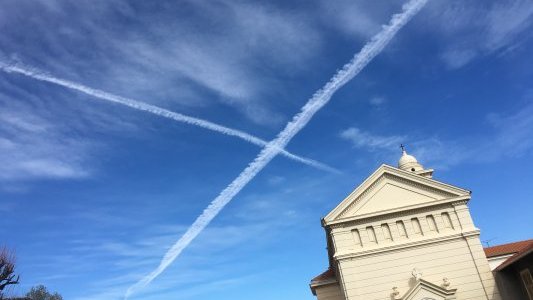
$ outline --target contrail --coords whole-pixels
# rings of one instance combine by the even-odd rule
[[[93,97],[112,102],[127,106],[134,109],[148,112],[163,117],[184,123],[200,127],[227,135],[237,137],[250,143],[263,147],[267,146],[267,141],[239,130],[231,128],[205,120],[185,115],[139,101],[112,94],[104,91],[88,87],[78,83],[55,77],[30,67],[19,64],[8,64],[0,61],[0,69],[8,73],[16,73],[38,80],[54,84],[84,93]],[[314,160],[298,156],[289,152],[281,148],[281,153],[285,156],[294,160],[322,170],[334,173],[341,173],[339,170]]]
[[[403,5],[401,13],[393,15],[388,25],[384,25],[381,31],[376,35],[340,70],[335,74],[325,86],[316,92],[278,135],[275,139],[268,143],[259,154],[209,205],[188,229],[185,233],[167,252],[162,259],[158,267],[128,289],[125,295],[125,300],[135,292],[147,285],[163,272],[192,241],[233,198],[237,194],[283,149],[298,132],[303,129],[313,116],[317,112],[328,103],[335,92],[358,74],[375,56],[379,54],[400,29],[415,15],[421,10],[428,0],[412,0]]]

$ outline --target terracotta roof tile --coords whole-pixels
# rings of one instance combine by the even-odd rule
[[[533,239],[529,239],[531,240],[520,241],[501,245],[494,246],[492,247],[484,248],[484,250],[486,257],[492,257],[509,254],[517,253],[522,251],[527,248],[531,245],[533,244]]]
[[[499,271],[513,264],[517,261],[521,260],[522,258],[527,256],[533,253],[533,242],[531,242],[528,246],[524,248],[519,252],[515,254],[510,257],[495,269],[495,271]]]

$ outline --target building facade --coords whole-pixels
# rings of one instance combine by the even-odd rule
[[[414,299],[418,300],[471,299],[500,300],[500,295],[479,238],[480,231],[475,226],[467,205],[470,198],[470,191],[432,179],[433,170],[424,168],[415,158],[404,151],[397,168],[383,164],[323,219],[322,224],[326,232],[329,261],[329,269],[312,280],[310,286],[313,293],[320,300],[357,300]]]

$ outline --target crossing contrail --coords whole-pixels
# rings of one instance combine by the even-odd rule
[[[326,85],[316,92],[278,135],[264,147],[256,158],[216,197],[188,229],[184,234],[167,252],[162,259],[158,267],[129,288],[125,295],[125,300],[135,292],[147,285],[166,269],[191,242],[236,195],[283,149],[298,132],[303,129],[313,116],[317,112],[329,102],[334,93],[357,75],[375,56],[379,54],[401,28],[415,15],[421,10],[428,0],[412,0],[402,6],[402,12],[392,16],[389,24],[383,26],[382,30],[376,35],[340,70],[334,75]]]
[[[8,73],[16,73],[38,80],[58,85],[70,89],[75,90],[100,99],[124,105],[134,109],[144,111],[176,121],[200,127],[227,135],[237,137],[250,143],[263,147],[267,146],[267,141],[239,130],[231,128],[205,120],[185,115],[132,99],[116,95],[100,90],[88,87],[84,85],[55,77],[34,68],[28,67],[21,64],[8,64],[0,61],[0,69]],[[310,159],[298,156],[289,152],[281,148],[281,154],[291,159],[328,172],[336,173],[340,173],[340,171],[323,163]]]

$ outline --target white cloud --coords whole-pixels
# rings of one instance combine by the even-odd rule
[[[533,147],[533,95],[529,95],[528,103],[519,110],[513,114],[492,114],[489,119],[497,132],[495,140],[487,143],[485,151],[494,152],[495,157],[499,153],[509,156],[519,156],[528,153]]]
[[[286,180],[286,178],[282,176],[270,176],[267,181],[269,185],[276,186],[277,186],[285,182]]]
[[[340,133],[340,137],[350,142],[354,147],[359,148],[379,149],[384,150],[397,150],[399,146],[406,138],[402,136],[384,136],[374,135],[370,133],[361,130],[355,127],[352,127],[345,130]]]
[[[75,6],[56,1],[52,7],[46,1],[28,5],[9,5],[4,9],[11,12],[0,24],[0,30],[22,25],[21,32],[26,28],[27,36],[21,37],[18,31],[7,30],[0,40],[0,54],[8,57],[17,56],[23,61],[63,77],[129,97],[145,99],[154,103],[169,102],[190,109],[200,106],[213,105],[213,99],[236,110],[258,124],[277,126],[284,118],[283,114],[274,110],[269,100],[273,95],[279,95],[278,87],[284,84],[275,74],[289,74],[306,69],[303,63],[316,55],[321,46],[321,36],[314,24],[314,17],[295,11],[285,11],[267,3],[251,4],[241,1],[189,1],[177,6],[170,5],[163,15],[149,8],[142,10],[143,4],[133,4],[125,1],[101,2],[95,5],[89,1],[82,1]],[[113,21],[120,17],[132,23],[131,27],[125,28]],[[35,51],[33,43],[19,43],[22,38],[36,43],[45,51]],[[21,25],[18,16],[25,16],[25,22]],[[49,30],[50,26],[58,30]]]
[[[372,97],[369,101],[370,104],[374,106],[381,106],[386,103],[386,98],[381,96],[374,96],[376,97]]]
[[[497,50],[510,44],[514,42],[513,41],[520,33],[529,28],[533,21],[533,2],[529,0],[515,0],[511,1],[497,1],[487,15],[487,36],[486,47],[490,50]]]
[[[485,137],[469,137],[458,140],[445,140],[433,138],[421,140],[415,144],[421,156],[428,161],[438,165],[445,167],[462,163],[486,163],[530,154],[533,149],[533,112],[533,101],[530,101],[514,113],[502,114],[493,114],[489,115],[489,120],[493,128],[493,133]]]
[[[315,53],[320,44],[319,34],[307,19],[297,14],[291,14],[266,6],[222,1],[217,3],[192,2],[208,16],[217,22],[221,28],[211,32],[199,31],[193,28],[154,28],[150,34],[158,36],[159,42],[155,44],[150,40],[143,40],[136,36],[131,39],[119,39],[115,45],[127,58],[148,69],[158,68],[168,74],[176,72],[184,79],[189,80],[219,95],[222,102],[236,108],[253,121],[260,124],[277,124],[282,121],[282,117],[270,109],[269,103],[263,99],[265,95],[271,95],[280,84],[276,79],[267,76],[255,67],[266,61],[271,63],[271,67],[284,66],[290,69],[301,69],[300,64]],[[223,35],[215,33],[223,30]]]
[[[446,63],[448,67],[452,69],[456,69],[461,67],[465,65],[477,56],[476,50],[468,49],[452,49],[442,53],[440,58]]]
[[[104,147],[90,135],[102,131],[112,134],[119,132],[125,133],[138,128],[125,117],[108,112],[103,112],[96,107],[77,101],[73,101],[56,98],[53,92],[41,93],[36,85],[26,90],[10,83],[6,80],[0,83],[0,147],[0,188],[5,191],[16,192],[22,192],[28,188],[22,185],[24,181],[38,179],[74,179],[85,178],[92,175],[94,163],[93,156]]]
[[[173,241],[176,235],[184,231],[187,227],[161,224],[149,227],[143,226],[135,230],[129,227],[128,232],[132,232],[126,242],[117,237],[109,236],[105,231],[90,238],[79,236],[74,239],[69,240],[68,251],[44,257],[42,253],[37,257],[28,259],[39,279],[52,283],[66,278],[79,277],[105,268],[106,272],[100,277],[80,286],[84,288],[85,296],[82,292],[77,299],[122,299],[125,291],[132,282],[139,278],[138,269],[147,269],[159,261],[161,255]],[[177,268],[168,269],[170,276],[163,276],[146,291],[146,295],[139,295],[148,299],[160,297],[167,293],[175,296],[178,289],[180,295],[200,295],[224,288],[224,284],[235,285],[247,280],[256,273],[236,272],[247,264],[241,261],[238,255],[228,257],[219,254],[231,249],[232,252],[241,251],[247,255],[255,255],[256,248],[276,240],[275,232],[287,224],[264,219],[260,221],[241,223],[237,226],[214,226],[207,229],[192,247],[195,251],[189,251],[187,255],[188,259]],[[47,276],[50,269],[59,266],[61,270],[55,278],[41,277],[39,275]],[[118,228],[123,228],[122,223],[117,223]]]
[[[366,39],[372,36],[380,30],[382,25],[394,11],[398,10],[399,5],[396,7],[390,3],[386,3],[381,1],[363,0],[354,1],[350,0],[340,0],[334,1],[322,0],[320,3],[320,11],[318,14],[322,19],[326,26],[332,26],[344,33],[362,39]]]
[[[489,114],[487,118],[493,130],[491,134],[483,137],[478,136],[462,137],[458,139],[448,138],[443,138],[436,136],[423,137],[417,136],[401,136],[397,135],[383,136],[377,136],[354,127],[342,131],[340,137],[348,141],[355,147],[375,151],[380,151],[389,158],[391,149],[397,151],[398,144],[407,143],[409,152],[415,155],[419,161],[428,166],[445,169],[451,166],[466,163],[486,163],[530,154],[533,149],[533,107],[532,95],[528,95],[526,104],[518,110],[512,113],[502,114]]]
[[[88,144],[70,137],[61,132],[60,128],[52,122],[37,115],[26,107],[19,105],[18,109],[9,108],[4,99],[0,99],[2,110],[0,114],[0,121],[3,125],[0,129],[0,162],[0,181],[41,178],[77,178],[89,176],[90,171],[83,164],[83,157],[89,148]]]
[[[429,5],[429,9],[424,20],[424,28],[429,28],[436,31],[443,40],[444,47],[440,56],[444,63],[451,69],[457,69],[467,64],[477,57],[497,53],[504,53],[515,48],[522,39],[529,38],[533,17],[533,2],[528,0],[505,0],[484,3],[472,1],[435,1]]]
[[[493,54],[504,54],[512,51],[519,46],[523,40],[531,37],[531,26],[533,22],[533,2],[528,0],[476,1],[448,0],[436,0],[430,2],[427,8],[414,23],[418,23],[417,30],[427,30],[433,36],[442,41],[439,57],[449,69],[455,69],[460,68],[478,57]],[[394,5],[389,2],[362,0],[348,0],[330,1],[324,0],[319,3],[322,11],[320,14],[326,26],[332,26],[344,33],[364,40],[379,30],[381,21],[395,9]]]

